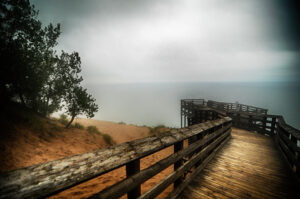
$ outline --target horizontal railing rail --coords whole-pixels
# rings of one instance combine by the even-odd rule
[[[208,121],[177,130],[172,130],[168,132],[157,135],[144,138],[98,150],[53,161],[15,170],[0,174],[0,198],[43,198],[57,193],[64,190],[126,165],[126,172],[127,178],[111,186],[90,197],[92,198],[117,198],[125,194],[130,198],[152,198],[156,196],[170,185],[174,183],[174,190],[170,193],[169,198],[176,198],[191,179],[200,172],[214,155],[226,142],[230,137],[232,121],[230,117],[225,117],[211,121]],[[155,163],[150,167],[140,170],[140,159],[170,146],[174,146],[174,153],[167,157]],[[156,185],[141,196],[141,184],[166,168],[174,164],[174,171],[167,178],[163,179]],[[193,142],[189,142],[187,147],[183,148],[183,142],[193,137]],[[188,176],[184,176],[188,172],[192,173]]]
[[[189,125],[196,123],[199,121],[206,121],[212,119],[209,112],[213,112],[214,108],[218,110],[222,110],[225,112],[218,112],[216,117],[220,117],[225,115],[231,117],[233,126],[244,129],[257,132],[265,135],[272,136],[277,146],[286,160],[289,166],[296,175],[296,177],[300,183],[300,131],[297,129],[287,124],[284,119],[282,115],[273,115],[267,114],[267,109],[264,109],[256,107],[240,104],[242,111],[236,111],[238,106],[233,103],[216,102],[211,100],[207,101],[207,107],[203,106],[204,105],[199,106],[190,104],[186,105],[188,103],[194,103],[190,101],[186,102],[185,101],[180,103],[185,107],[185,111],[181,111],[181,117]],[[184,114],[187,112],[192,114]],[[182,124],[184,126],[186,125]]]
[[[234,103],[218,102],[210,100],[208,100],[206,104],[207,104],[207,106],[215,109],[224,111],[229,112],[229,111],[242,112],[257,114],[267,114],[268,110],[266,109],[261,108],[253,106],[251,106],[243,104],[239,104],[238,102]]]

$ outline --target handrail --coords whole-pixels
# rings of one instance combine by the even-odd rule
[[[174,192],[178,193],[177,187],[181,189],[183,185],[189,178],[183,179],[184,173],[189,171],[193,166],[198,173],[211,158],[215,153],[230,137],[231,125],[231,118],[225,117],[211,121],[209,121],[177,130],[172,130],[168,132],[132,141],[102,149],[49,162],[35,165],[0,174],[0,198],[42,198],[59,192],[118,168],[125,165],[126,166],[127,178],[95,195],[91,198],[115,198],[127,193],[129,198],[148,198],[158,194],[165,189],[167,184],[174,183],[175,188]],[[140,187],[142,183],[173,163],[174,165],[174,172],[168,177],[160,182],[157,187],[150,190],[144,195],[140,197]],[[140,171],[140,159],[172,145],[174,145],[174,154],[156,163],[150,167]],[[187,148],[183,148],[183,141],[194,137],[194,142],[189,144]]]
[[[248,113],[263,114],[267,114],[268,111],[269,110],[258,107],[243,104],[237,103],[239,102],[234,103],[220,102],[209,100],[208,99],[207,104],[206,102],[207,106],[212,107],[212,108],[224,111],[231,111],[244,112]]]
[[[292,171],[295,173],[300,183],[300,130],[297,129],[287,124],[286,123],[283,116],[279,115],[273,115],[267,114],[267,109],[264,109],[256,107],[241,104],[241,106],[249,107],[251,108],[243,108],[249,111],[237,111],[236,108],[233,112],[229,104],[233,105],[234,103],[217,102],[209,100],[206,102],[207,106],[202,106],[192,105],[193,102],[187,101],[184,100],[181,104],[183,106],[181,114],[181,119],[182,117],[184,121],[188,121],[188,125],[191,125],[200,121],[206,121],[211,119],[209,111],[213,112],[215,108],[218,110],[223,110],[225,115],[229,116],[232,120],[233,126],[244,129],[252,131],[273,137],[276,144],[278,148],[287,162]],[[253,108],[257,109],[258,111],[250,110]],[[218,113],[218,117],[220,117],[220,113]]]

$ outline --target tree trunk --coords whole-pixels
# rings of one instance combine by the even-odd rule
[[[73,121],[75,117],[75,115],[72,115],[72,117],[70,121],[67,125],[66,128],[70,128],[69,127]]]

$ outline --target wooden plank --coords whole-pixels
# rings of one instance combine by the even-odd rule
[[[191,183],[179,198],[187,198],[192,190],[203,197],[194,197],[197,198],[205,198],[206,194],[210,197],[215,198],[222,198],[222,196],[233,198],[298,198],[299,196],[297,182],[292,178],[281,159],[270,137],[262,136],[258,134],[235,131],[235,128],[232,133],[232,138],[226,146],[216,156],[207,166]]]
[[[177,198],[188,184],[197,176],[215,155],[217,152],[219,150],[227,143],[230,138],[230,136],[227,136],[225,140],[217,147],[213,150],[207,158],[205,158],[205,159],[200,166],[197,167],[188,177],[183,183],[172,192],[168,195],[167,199],[173,199]]]

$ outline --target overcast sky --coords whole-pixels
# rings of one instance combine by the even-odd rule
[[[132,0],[68,0],[36,0],[32,1],[40,12],[39,17],[44,25],[50,23],[62,23],[62,32],[58,48],[69,52],[76,51],[80,53],[84,78],[86,83],[154,82],[219,81],[270,81],[295,80],[300,79],[299,60],[300,55],[299,26],[295,5],[286,3],[293,1],[267,0]]]

